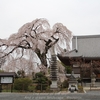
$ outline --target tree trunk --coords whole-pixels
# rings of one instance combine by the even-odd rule
[[[41,64],[47,67],[47,62],[46,57],[46,53],[43,53],[41,54],[39,49],[36,49],[35,52],[39,58],[41,62]]]
[[[44,53],[43,52],[40,56],[41,63],[45,66],[47,67],[47,65],[46,54]]]

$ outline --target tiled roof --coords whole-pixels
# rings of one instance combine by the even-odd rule
[[[74,36],[72,40],[72,51],[66,53],[62,56],[75,57],[79,56],[86,57],[99,57],[100,59],[100,35],[91,35],[87,36]]]
[[[100,39],[100,34],[96,35],[77,35],[73,36],[73,38],[74,40],[77,36],[78,39],[91,38],[98,38],[99,37]]]
[[[69,76],[69,83],[73,83],[71,82],[76,83],[77,82],[76,77],[75,79],[74,75],[71,74],[70,78]]]
[[[15,72],[0,72],[0,76],[11,76],[16,77],[17,76]]]

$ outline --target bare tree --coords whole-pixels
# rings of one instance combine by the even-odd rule
[[[8,39],[0,39],[0,48],[2,48],[3,52],[4,52],[2,57],[0,57],[1,58],[7,57],[9,55],[16,51],[16,54],[19,55],[20,55],[20,57],[24,56],[24,52],[28,49],[31,49],[34,53],[35,51],[36,56],[40,59],[42,65],[47,66],[47,62],[46,57],[48,52],[53,45],[57,53],[59,52],[59,53],[63,51],[63,46],[69,50],[70,48],[70,43],[72,38],[72,34],[71,33],[64,25],[60,23],[56,23],[53,27],[52,29],[51,29],[49,24],[47,20],[45,19],[36,19],[29,23],[24,24],[18,31],[16,34],[12,34]]]

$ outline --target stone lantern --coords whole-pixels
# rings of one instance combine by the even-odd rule
[[[69,78],[69,82],[68,80],[69,85],[68,90],[72,92],[77,91],[78,91],[78,86],[77,85],[78,83],[75,77],[74,76],[73,71]]]
[[[94,71],[91,75],[91,85],[94,86],[95,86],[96,76],[94,73]]]

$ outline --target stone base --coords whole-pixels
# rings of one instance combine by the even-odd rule
[[[54,90],[58,89],[57,82],[58,81],[52,81],[52,83],[50,87],[50,89],[56,89]]]
[[[77,84],[72,85],[74,84],[69,84],[68,90],[71,91],[71,90],[74,91],[78,91],[78,87]]]

